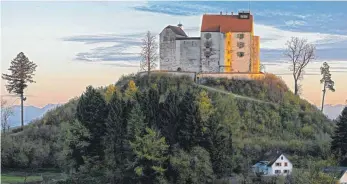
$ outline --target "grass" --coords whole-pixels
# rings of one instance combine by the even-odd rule
[[[1,176],[1,184],[17,184],[24,183],[25,175],[29,173],[33,173],[28,176],[26,181],[30,183],[30,182],[53,181],[61,180],[65,178],[65,175],[59,171],[55,169],[43,169],[41,170],[35,170],[34,172],[23,170],[10,170],[2,171]]]
[[[16,175],[6,174],[1,174],[1,184],[11,184],[20,183],[24,183],[25,176]],[[41,176],[28,176],[26,181],[28,182],[32,182],[41,181],[43,180]]]

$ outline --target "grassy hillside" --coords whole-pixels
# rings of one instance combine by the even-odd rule
[[[125,101],[130,101],[130,109],[135,108],[131,105],[132,97],[139,104],[144,115],[145,124],[156,127],[167,140],[170,150],[177,146],[204,155],[206,149],[211,157],[202,157],[207,160],[211,159],[214,176],[219,177],[219,167],[214,164],[218,161],[210,144],[207,135],[219,136],[219,130],[212,132],[214,125],[219,124],[231,131],[232,141],[227,143],[232,146],[231,160],[225,162],[230,162],[231,172],[243,175],[248,172],[249,167],[257,161],[265,152],[279,150],[287,154],[296,168],[306,168],[314,163],[323,166],[330,165],[330,144],[333,131],[333,124],[316,107],[292,93],[282,80],[273,75],[268,75],[262,80],[253,81],[220,79],[206,79],[202,84],[196,85],[190,78],[169,76],[164,74],[152,75],[150,79],[134,75],[124,76],[115,84],[117,93]],[[64,168],[68,167],[63,161],[66,154],[64,151],[67,137],[66,131],[76,119],[77,107],[80,99],[72,99],[71,101],[50,111],[41,119],[34,122],[23,131],[2,140],[5,149],[2,149],[2,167],[26,168],[31,167],[55,167]],[[182,120],[172,114],[178,110],[171,106],[175,101],[170,102],[176,95],[180,104],[176,108],[184,107],[186,92],[191,93],[194,103],[198,103],[198,117],[200,122],[205,122],[202,128],[202,140],[197,144],[201,147],[191,149],[183,142],[177,141],[171,135],[174,130],[163,127],[171,125],[162,119],[169,118],[174,123]],[[110,90],[106,88],[97,89],[108,103],[110,97]],[[135,82],[136,94],[129,98],[129,88],[135,88],[129,85],[131,80]],[[148,101],[147,97],[152,99],[150,90],[158,94],[158,101]],[[158,110],[151,114],[145,109],[152,108],[153,103]],[[22,146],[28,144],[33,146],[25,146],[24,153],[12,150],[20,150]],[[171,154],[181,154],[182,159],[186,153],[179,151]],[[170,108],[169,114],[161,109]],[[16,144],[12,143],[11,139],[16,140]],[[183,124],[179,126],[187,126]],[[226,172],[225,168],[222,172]]]

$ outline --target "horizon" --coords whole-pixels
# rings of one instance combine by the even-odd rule
[[[12,59],[20,52],[24,52],[27,57],[38,65],[34,79],[36,83],[30,84],[25,92],[28,96],[28,100],[24,102],[25,106],[43,107],[49,104],[63,104],[75,97],[80,96],[88,85],[96,87],[114,84],[120,76],[135,73],[139,70],[139,55],[140,40],[148,30],[158,35],[167,25],[175,25],[181,22],[188,36],[199,36],[202,14],[207,13],[218,14],[222,9],[225,14],[225,7],[230,7],[227,12],[248,8],[249,2],[170,2],[71,2],[1,2],[2,24],[2,39],[1,73],[8,73],[8,68]],[[251,12],[254,16],[254,29],[255,35],[260,36],[260,62],[266,66],[266,72],[273,73],[282,78],[290,89],[293,90],[293,80],[289,70],[289,66],[282,54],[285,42],[292,36],[297,36],[306,38],[317,46],[317,59],[308,65],[302,82],[303,88],[302,98],[319,107],[321,105],[322,87],[319,81],[321,77],[319,69],[323,62],[330,64],[332,78],[335,82],[336,92],[327,92],[326,96],[325,105],[344,105],[347,92],[347,86],[343,84],[347,74],[347,25],[341,24],[339,19],[334,18],[347,15],[346,2],[309,2],[312,9],[300,9],[301,6],[307,6],[308,2],[251,2]],[[4,86],[4,80],[1,78],[1,95],[8,94]],[[18,104],[19,100],[9,98],[13,104]]]

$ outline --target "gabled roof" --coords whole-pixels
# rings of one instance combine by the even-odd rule
[[[331,173],[335,174],[336,177],[340,179],[347,171],[347,167],[327,167],[323,169],[323,172],[326,173]]]
[[[268,162],[267,166],[272,166],[275,161],[282,155],[285,156],[282,152],[276,151],[272,151],[265,153],[262,158],[261,158],[259,162],[264,161]]]
[[[179,27],[177,26],[172,26],[170,25],[165,28],[170,28],[174,33],[178,35],[187,37],[186,33]]]
[[[250,15],[249,19],[241,19],[240,20],[239,15],[208,15],[204,14],[203,17],[202,21],[201,32],[216,32],[218,31],[223,33],[232,32],[251,32],[253,29],[253,17],[254,16]]]

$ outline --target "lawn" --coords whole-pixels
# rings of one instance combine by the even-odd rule
[[[20,170],[22,171],[16,170],[18,171],[13,170],[9,171],[10,170],[4,171],[2,171],[1,176],[1,184],[17,184],[24,183],[24,181],[26,173],[33,173],[28,176],[26,182],[32,183],[30,182],[50,181],[54,181],[61,180],[65,178],[65,175],[59,171],[46,169],[47,170],[38,170],[34,172],[25,172],[25,170]]]
[[[1,174],[1,184],[9,184],[24,183],[25,176],[18,175],[6,174]],[[28,176],[26,181],[29,182],[41,181],[43,180],[41,176]]]

